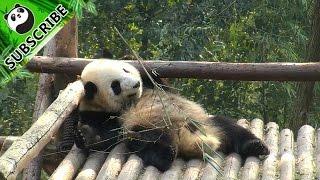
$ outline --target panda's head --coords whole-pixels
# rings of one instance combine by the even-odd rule
[[[84,99],[80,103],[80,110],[90,110],[112,112],[118,112],[122,110],[125,106],[141,97],[142,91],[142,80],[139,72],[136,68],[129,64],[124,62],[112,60],[97,60],[88,64],[83,70],[81,75],[81,79],[84,85],[85,91],[85,95]]]
[[[32,29],[34,22],[34,17],[32,12],[26,7],[16,4],[15,6],[9,13],[5,14],[4,18],[5,18],[7,22],[9,27],[14,31],[15,31],[20,34],[23,34],[27,32]]]

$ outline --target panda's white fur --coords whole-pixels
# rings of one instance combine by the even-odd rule
[[[97,111],[114,112],[118,112],[122,110],[124,105],[129,101],[136,99],[141,97],[142,91],[142,86],[135,88],[132,87],[138,82],[142,83],[141,79],[140,74],[137,69],[130,65],[130,64],[119,61],[109,60],[97,60],[90,63],[86,66],[82,72],[81,77],[82,82],[85,84],[88,82],[92,82],[98,87],[97,94],[95,94],[93,100],[87,100],[84,98],[80,103],[79,110],[81,111],[86,110]],[[116,96],[111,87],[111,83],[115,80],[119,80],[122,92]]]
[[[269,154],[268,149],[263,142],[247,130],[238,125],[232,120],[228,118],[217,116],[209,116],[203,108],[199,104],[189,100],[177,94],[156,89],[151,89],[145,88],[142,93],[142,85],[138,88],[133,88],[136,83],[142,81],[138,70],[131,65],[123,62],[102,60],[93,62],[86,66],[81,75],[81,79],[85,85],[91,82],[97,87],[97,90],[90,100],[82,100],[80,104],[80,111],[88,111],[121,112],[116,120],[124,130],[124,140],[129,150],[138,154],[142,159],[146,165],[152,165],[161,170],[167,170],[177,155],[187,158],[201,158],[204,151],[220,150],[226,153],[237,152],[244,158],[251,155],[255,156]],[[114,80],[120,81],[122,94],[116,95],[110,86]],[[101,131],[107,131],[108,123],[103,126],[100,125],[95,128]],[[129,102],[129,108],[125,105]],[[134,97],[130,96],[134,93]]]

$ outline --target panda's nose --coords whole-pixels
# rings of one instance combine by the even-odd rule
[[[19,14],[16,16],[19,18],[21,18],[21,15]]]
[[[140,82],[138,81],[133,87],[133,88],[137,88],[140,87]]]

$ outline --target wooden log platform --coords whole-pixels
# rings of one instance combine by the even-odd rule
[[[56,179],[56,174],[65,174],[69,168],[72,170],[70,174],[66,174],[62,179],[109,179],[152,180],[157,179],[166,180],[183,179],[194,180],[199,179],[203,180],[220,179],[236,179],[253,180],[257,179],[270,180],[276,179],[287,180],[299,179],[308,180],[319,178],[320,170],[319,162],[320,152],[320,129],[316,131],[313,127],[306,125],[302,126],[299,131],[295,143],[292,131],[288,129],[279,130],[279,126],[275,122],[270,122],[265,125],[261,119],[254,119],[250,121],[243,119],[239,119],[238,124],[249,129],[260,138],[262,138],[270,149],[270,155],[261,160],[254,157],[247,158],[243,166],[241,166],[241,160],[239,154],[231,154],[223,159],[214,156],[215,164],[206,163],[198,159],[194,159],[187,161],[178,158],[174,162],[171,168],[165,172],[161,172],[152,166],[145,167],[141,159],[135,155],[128,152],[122,143],[117,146],[107,155],[100,152],[94,152],[86,158],[86,162],[82,162],[83,154],[75,147],[61,164],[67,168],[58,168],[50,179]],[[78,162],[80,157],[82,163],[70,163],[66,167],[65,162]]]

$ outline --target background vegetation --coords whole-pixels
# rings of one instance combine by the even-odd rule
[[[108,1],[96,0],[96,7],[99,15],[84,14],[84,18],[79,23],[79,56],[89,58],[107,56],[114,58],[120,58],[130,55],[130,51],[113,28],[117,27],[122,34],[128,41],[131,47],[139,53],[142,58],[153,60],[178,60],[182,61],[195,60],[201,61],[248,62],[300,62],[306,57],[307,47],[310,35],[313,3],[311,0],[296,0],[292,1],[282,0],[243,1],[227,0],[223,1],[207,0],[176,0],[158,1],[136,0],[112,0]],[[202,104],[212,114],[223,114],[237,119],[242,118],[252,119],[257,117],[269,121],[275,121],[283,127],[288,126],[287,121],[292,113],[297,88],[295,83],[222,81],[186,79],[177,79],[173,81],[173,86],[181,90],[180,93]],[[33,108],[37,87],[37,74],[30,78],[17,80],[11,83],[7,87],[0,89],[0,134],[20,134],[30,126]],[[316,126],[320,118],[320,101],[319,96],[320,86],[316,83],[313,105],[308,118],[309,123]]]

